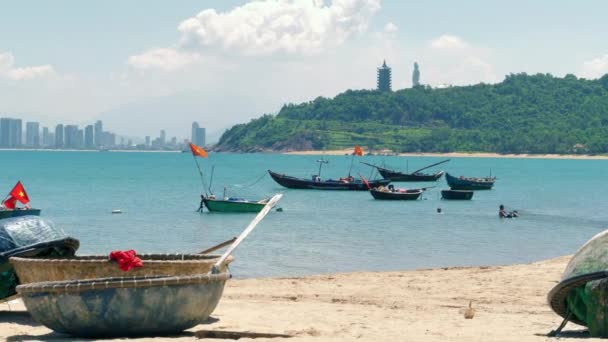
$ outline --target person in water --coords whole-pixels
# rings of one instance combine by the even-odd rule
[[[505,206],[501,204],[499,207],[499,217],[502,218],[514,218],[519,216],[517,211],[515,211],[507,212],[504,207]]]

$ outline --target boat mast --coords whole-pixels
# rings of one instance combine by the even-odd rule
[[[323,158],[319,160],[316,161],[319,163],[318,177],[320,178],[321,176],[321,171],[323,163],[324,164],[326,164],[330,161],[324,160]]]

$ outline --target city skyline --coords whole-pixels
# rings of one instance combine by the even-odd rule
[[[112,132],[103,130],[103,122],[99,119],[93,124],[88,124],[83,127],[79,125],[58,123],[53,127],[41,126],[39,122],[33,121],[25,121],[21,118],[7,117],[0,117],[0,148],[35,148],[58,149],[101,149],[112,148],[135,149],[181,149],[190,141],[201,146],[206,146],[205,127],[199,127],[198,122],[192,122],[192,136],[184,139],[173,136],[168,140],[165,129],[159,129],[159,136],[153,139],[148,135],[140,138],[120,136]]]
[[[173,4],[157,1],[125,3],[112,0],[93,4],[62,0],[52,3],[41,3],[26,0],[7,4],[0,15],[0,90],[1,114],[17,113],[47,126],[55,122],[69,122],[81,125],[100,120],[115,128],[118,134],[144,136],[162,127],[176,136],[189,137],[191,121],[205,121],[209,140],[216,140],[225,129],[268,113],[276,113],[284,104],[307,102],[319,96],[332,97],[348,89],[375,89],[375,70],[385,58],[396,72],[392,76],[392,89],[408,88],[412,85],[411,66],[415,60],[421,65],[425,85],[495,83],[511,73],[551,73],[560,77],[570,73],[580,77],[597,78],[608,71],[608,48],[603,38],[608,32],[603,19],[608,3],[600,1],[585,1],[585,5],[562,1],[516,1],[508,3],[489,3],[477,0],[458,3],[365,0],[317,1],[202,1],[186,0]]]

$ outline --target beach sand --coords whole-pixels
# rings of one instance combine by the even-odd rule
[[[362,272],[302,277],[234,280],[229,281],[222,300],[212,316],[213,323],[200,325],[179,336],[135,339],[128,341],[187,341],[197,339],[196,333],[205,330],[285,334],[294,335],[289,341],[467,341],[550,341],[546,334],[560,324],[561,318],[552,312],[546,302],[546,294],[557,282],[570,257],[560,257],[554,259],[522,265],[483,267],[464,267],[392,272]],[[9,304],[0,304],[0,339],[8,341],[56,340],[66,338],[34,322],[27,313],[19,300]],[[565,329],[569,337],[581,337],[583,328],[570,322]],[[465,319],[463,314],[470,300],[476,312],[473,319]],[[254,341],[280,341],[284,338],[258,338]],[[242,337],[241,341],[253,340]]]
[[[480,152],[470,153],[461,152],[441,153],[398,153],[396,154],[389,151],[373,151],[374,154],[383,155],[395,155],[407,157],[434,157],[457,158],[511,158],[534,159],[578,159],[599,160],[608,159],[608,155],[595,155],[573,154],[509,154],[487,153]],[[317,151],[298,151],[286,152],[283,154],[298,155],[343,155],[352,153],[354,149],[350,148],[349,149],[339,150]],[[368,151],[364,150],[364,154],[368,154]]]

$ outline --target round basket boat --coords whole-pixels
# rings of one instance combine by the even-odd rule
[[[175,334],[204,322],[214,310],[221,298],[226,280],[230,278],[229,273],[223,272],[216,274],[208,274],[173,277],[127,277],[33,283],[18,286],[17,291],[21,296],[28,311],[36,321],[57,332],[84,337],[119,337],[165,335]]]
[[[132,276],[179,276],[208,273],[220,257],[216,255],[186,254],[143,254],[137,256],[143,260],[143,267],[132,269],[126,272],[119,269],[118,264],[114,261],[110,261],[107,256],[78,256],[62,258],[28,258],[16,257],[10,258],[10,262],[14,267],[20,280],[21,284],[49,281],[80,280],[87,279]],[[235,259],[231,256],[222,264],[221,271],[226,273],[228,265]]]

